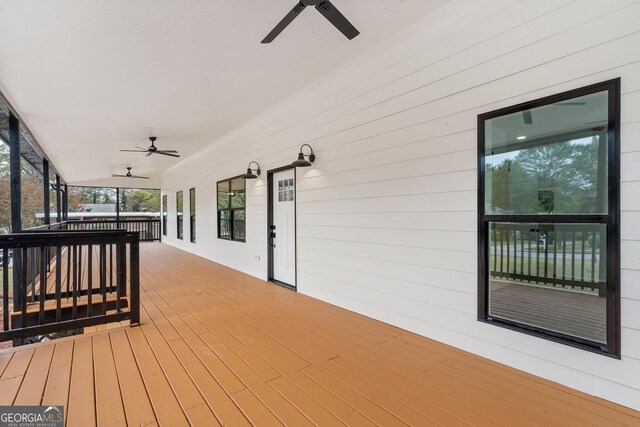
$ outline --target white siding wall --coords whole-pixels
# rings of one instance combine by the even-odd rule
[[[194,157],[187,159],[162,175],[163,189],[169,194],[169,237],[164,241],[261,278],[266,278],[266,170],[293,162],[301,144],[310,142],[318,156],[312,168],[298,169],[298,291],[581,390],[640,410],[640,167],[640,2],[627,0],[606,1],[467,1],[460,1],[426,19],[250,121]],[[476,117],[480,113],[616,77],[622,77],[622,360],[616,360],[476,321]],[[251,159],[259,162],[264,174],[257,180],[247,181],[247,243],[216,240],[215,181],[242,173]],[[188,208],[188,188],[197,187],[197,244],[188,243],[189,225],[185,220],[184,241],[175,240],[175,190],[183,190]]]

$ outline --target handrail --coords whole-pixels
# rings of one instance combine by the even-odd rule
[[[160,218],[148,218],[146,219],[94,220],[69,220],[64,223],[68,230],[111,230],[120,229],[138,233],[141,241],[160,241]]]
[[[129,319],[132,324],[139,324],[139,285],[139,233],[120,230],[88,231],[58,230],[52,231],[28,230],[24,232],[0,236],[0,249],[3,254],[2,284],[3,296],[2,330],[0,334],[0,341],[13,339],[15,344],[20,344],[20,339]],[[11,248],[14,258],[12,307],[9,302],[9,284],[8,253]],[[37,270],[34,274],[28,274],[31,269]]]
[[[599,224],[563,224],[561,229],[557,230],[552,226],[542,224],[500,223],[493,223],[490,231],[490,255],[489,273],[491,277],[508,280],[517,283],[524,283],[550,287],[597,291],[599,295],[604,295],[606,289],[605,268],[602,257],[607,252],[603,246],[605,237]]]

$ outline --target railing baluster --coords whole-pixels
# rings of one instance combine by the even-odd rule
[[[503,233],[503,229],[499,230],[500,242],[500,268],[499,270],[501,273],[504,272],[504,267],[503,269],[504,261],[504,252]]]
[[[497,273],[497,255],[496,228],[495,224],[492,224],[492,230],[493,240],[492,238],[493,246],[493,252],[492,250],[493,256],[493,271]],[[166,231],[166,225],[164,225],[165,229]]]
[[[56,280],[55,289],[56,311],[56,322],[61,322],[61,313],[62,285],[61,281],[62,259],[62,250],[61,246],[56,246]]]
[[[38,262],[36,254],[36,248],[29,248],[29,274],[30,276],[26,286],[31,287],[31,294],[30,296],[31,302],[35,302],[35,292],[36,270]]]
[[[506,241],[507,245],[506,252],[506,270],[503,271],[507,273],[506,276],[508,278],[510,270],[510,226],[506,225],[508,226],[505,226],[506,236]]]
[[[70,291],[71,271],[71,252],[70,247],[67,247],[67,266],[66,287],[66,298],[68,299],[70,296]]]
[[[27,326],[27,291],[28,282],[27,284],[28,270],[28,262],[26,262],[28,256],[28,252],[27,248],[23,248],[22,253],[22,258],[23,262],[22,264],[23,270],[22,279],[21,277],[22,282],[21,286],[22,288],[21,309],[22,314],[21,317],[21,327],[24,328]]]
[[[566,277],[566,254],[567,234],[567,230],[563,231],[562,250],[562,279],[564,280]]]
[[[528,244],[528,275],[531,276],[532,274],[532,246],[531,248],[532,236],[533,232],[531,229],[528,234],[529,235]]]
[[[92,259],[93,259],[92,249],[92,245],[89,243],[87,254],[87,317],[91,317],[93,315],[92,304],[93,283],[92,279],[93,277],[92,273],[93,267]]]
[[[112,293],[114,292],[113,279],[113,244],[109,244],[109,284],[110,284],[109,288],[109,292]]]
[[[77,302],[77,290],[78,286],[77,279],[79,274],[78,269],[78,262],[77,245],[74,245],[72,250],[73,254],[73,264],[72,268],[73,272],[72,283],[72,318],[75,319],[78,317]]]
[[[591,283],[595,282],[595,277],[596,255],[596,248],[598,247],[597,238],[597,232],[594,228],[594,230],[592,234],[591,255],[591,262],[592,266],[591,271]]]
[[[546,228],[544,231],[544,276],[543,276],[545,280],[544,279],[543,284],[544,282],[548,276],[548,252],[550,236],[548,235],[548,231]]]
[[[121,304],[120,302],[122,286],[127,284],[123,283],[122,276],[123,271],[122,264],[123,255],[122,252],[122,244],[118,243],[116,247],[116,271],[117,269],[116,278],[116,311],[119,312],[121,311]]]
[[[576,242],[576,231],[572,231],[572,252],[571,273],[571,279],[574,280],[576,279],[575,268],[575,262]]]
[[[78,291],[80,296],[82,294],[83,278],[84,269],[83,266],[83,245],[79,245],[78,250]]]
[[[45,303],[47,283],[46,262],[45,247],[40,247],[40,259],[41,267],[40,271],[39,300],[39,324],[41,325],[45,323]]]
[[[524,264],[525,260],[524,251],[524,235],[522,227],[519,231],[520,243],[521,256],[520,269],[520,274],[524,276]]]
[[[102,310],[101,312],[103,315],[106,314],[107,308],[106,300],[107,296],[107,292],[106,286],[107,288],[106,279],[106,245],[101,243],[100,248],[100,257],[101,261],[100,264],[100,268],[102,303]]]
[[[585,261],[586,239],[586,235],[585,231],[582,231],[581,234],[582,241],[581,258],[581,281],[585,281]]]

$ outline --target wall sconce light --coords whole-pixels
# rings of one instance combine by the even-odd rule
[[[297,167],[310,167],[315,160],[315,155],[311,146],[307,144],[303,144],[300,148],[300,151],[298,155],[298,159],[291,164],[292,166]],[[306,146],[311,151],[309,155],[303,154],[303,148]],[[308,160],[304,159],[308,156]]]
[[[254,161],[253,161],[249,163],[246,174],[245,174],[241,177],[246,180],[247,179],[255,179],[260,175],[261,171],[258,163]],[[253,169],[251,167],[252,164],[256,163],[257,168]],[[252,172],[256,172],[255,174]]]

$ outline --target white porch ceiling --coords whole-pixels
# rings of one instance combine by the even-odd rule
[[[111,173],[122,173],[126,166],[132,166],[136,174],[155,176],[180,160],[156,155],[149,157],[136,153],[122,153],[117,150],[148,145],[147,136],[157,136],[159,148],[180,150],[182,160],[264,110],[452,1],[449,0],[331,0],[362,34],[350,42],[313,8],[308,8],[269,46],[259,42],[295,4],[297,0],[3,0],[0,4],[0,89],[14,106],[68,183],[109,182]],[[130,183],[112,180],[112,186]]]

